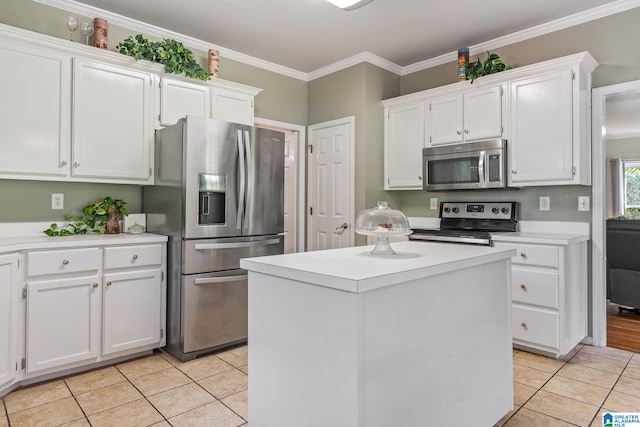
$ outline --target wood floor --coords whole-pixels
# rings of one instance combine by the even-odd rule
[[[640,352],[640,314],[629,313],[623,312],[619,312],[616,305],[609,304],[607,311],[607,346],[624,350],[635,352]]]

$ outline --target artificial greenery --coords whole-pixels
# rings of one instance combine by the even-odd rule
[[[483,63],[478,56],[477,62],[465,62],[466,79],[471,80],[471,84],[477,78],[483,76],[511,69],[512,67],[504,64],[497,54],[493,54],[487,51],[487,58]]]
[[[52,223],[49,229],[43,231],[47,236],[58,236],[81,235],[89,233],[103,233],[108,210],[115,209],[119,216],[127,216],[128,213],[125,207],[126,202],[108,196],[100,200],[85,205],[82,209],[82,214],[76,218],[70,215],[66,215],[66,219],[69,223],[60,227],[56,223]]]
[[[199,65],[195,60],[194,54],[181,43],[172,39],[165,39],[153,43],[139,34],[134,37],[136,38],[129,37],[116,46],[120,53],[130,56],[137,60],[144,59],[153,62],[163,64],[166,72],[178,74],[184,73],[186,76],[206,81],[210,79],[208,72]]]

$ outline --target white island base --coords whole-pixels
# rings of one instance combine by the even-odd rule
[[[357,427],[492,426],[513,408],[511,331],[510,258],[515,251],[486,247],[417,242],[393,243],[397,256],[375,257],[368,253],[373,247],[360,247],[255,258],[242,260],[241,267],[249,270],[249,418],[251,427]]]

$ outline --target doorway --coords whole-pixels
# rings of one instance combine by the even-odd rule
[[[297,125],[260,118],[255,118],[255,126],[279,131],[285,133],[285,168],[284,225],[285,253],[298,252],[304,251],[306,246],[305,237],[305,211],[306,185],[305,170],[306,166],[305,149],[305,127]]]
[[[353,230],[354,210],[354,147],[355,117],[349,117],[309,126],[310,151],[309,156],[309,170],[308,193],[309,201],[308,224],[308,250],[321,250],[353,246],[354,238]]]
[[[606,281],[607,277],[606,260],[606,222],[608,209],[607,196],[607,140],[611,135],[611,125],[612,119],[611,114],[607,115],[607,106],[618,97],[626,97],[635,93],[640,99],[640,80],[629,82],[593,89],[592,94],[592,154],[593,160],[592,181],[592,195],[593,199],[592,222],[592,339],[592,345],[603,346],[607,345],[607,317],[608,307],[606,293]]]

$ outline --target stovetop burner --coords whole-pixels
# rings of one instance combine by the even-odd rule
[[[440,206],[440,229],[414,229],[413,234],[409,236],[409,240],[422,240],[491,245],[491,234],[497,232],[517,232],[517,218],[516,214],[517,202],[442,202]]]

